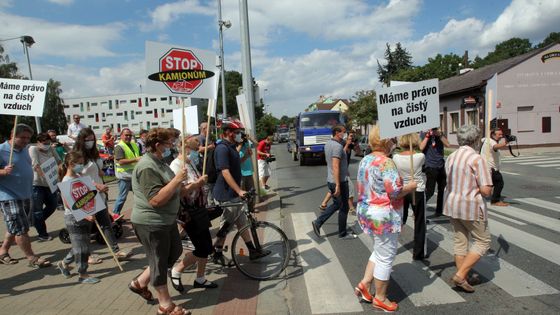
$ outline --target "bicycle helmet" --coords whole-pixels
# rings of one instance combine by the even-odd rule
[[[223,120],[222,120],[220,128],[225,131],[226,130],[231,129],[229,130],[244,129],[244,127],[242,123],[239,120],[235,119],[225,119]]]

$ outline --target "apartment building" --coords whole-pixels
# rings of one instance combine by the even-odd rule
[[[64,100],[65,102],[64,110],[68,123],[71,123],[73,114],[78,114],[81,118],[81,123],[92,128],[96,135],[101,135],[107,127],[113,128],[114,132],[118,134],[124,128],[128,128],[136,133],[141,129],[148,129],[156,127],[173,127],[173,110],[181,107],[183,102],[185,102],[185,106],[189,106],[189,98],[184,97],[153,95],[135,93],[116,95],[75,98],[68,98]],[[190,104],[199,106],[207,104],[207,100],[194,98],[190,98]],[[202,117],[199,109],[199,118]]]

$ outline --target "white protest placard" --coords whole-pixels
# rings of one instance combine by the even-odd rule
[[[216,117],[216,100],[214,99],[209,99],[208,102],[207,113],[207,117]]]
[[[41,169],[47,182],[51,192],[52,193],[56,192],[58,188],[57,186],[58,182],[58,165],[54,157],[51,157],[46,161],[42,164],[40,166]]]
[[[198,126],[198,106],[190,106],[185,108],[185,115],[186,133],[193,135],[199,133]],[[183,121],[182,112],[182,108],[178,108],[173,110],[173,127],[177,129],[182,131],[182,125]]]
[[[498,77],[496,73],[487,81],[486,85],[485,100],[486,100],[485,105],[486,103],[487,117],[488,121],[490,121],[497,117],[498,90]]]
[[[146,43],[146,77],[147,77],[145,89],[147,93],[159,95],[186,95],[197,98],[210,99],[216,99],[219,74],[216,60],[217,56],[215,52],[148,41]]]
[[[43,112],[47,87],[47,81],[21,80],[0,78],[0,114],[20,116],[42,116]]]
[[[424,81],[390,87],[384,87],[377,90],[377,95],[378,123],[380,131],[380,137],[383,139],[395,137],[406,134],[434,128],[440,126],[439,111],[439,93],[438,78]]]
[[[58,183],[65,206],[72,210],[72,215],[75,217],[76,221],[80,221],[86,217],[94,214],[106,208],[105,204],[95,187],[92,180],[88,175],[83,177],[79,177]]]
[[[247,102],[245,94],[241,94],[236,96],[236,98],[240,119],[246,130],[247,134],[252,134],[252,131],[256,129],[250,115],[250,110],[247,105]]]

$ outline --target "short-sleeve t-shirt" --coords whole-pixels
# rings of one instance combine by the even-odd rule
[[[29,153],[28,146],[20,150],[14,148],[13,152],[12,161],[14,167],[10,175],[4,176],[0,176],[0,201],[15,200],[23,200],[30,199],[32,194],[33,176],[34,178],[33,170],[31,164],[31,159]],[[10,143],[7,141],[0,145],[0,170],[8,166],[11,146]]]
[[[239,155],[241,160],[246,157],[246,159],[242,161],[241,162],[241,170],[242,176],[252,176],[253,174],[253,170],[251,158],[247,153],[248,150],[251,150],[253,147],[252,143],[249,141],[243,143],[240,150],[239,151]]]
[[[223,141],[216,146],[214,154],[215,165],[218,175],[216,182],[213,189],[213,195],[216,200],[222,202],[234,199],[239,195],[229,186],[222,175],[221,171],[225,169],[229,169],[230,174],[238,185],[240,185],[242,179],[240,157],[235,145],[227,141]]]
[[[262,140],[258,143],[257,150],[264,153],[270,153],[271,146],[266,141],[266,139],[265,139],[263,140]],[[265,160],[265,158],[260,155],[258,155],[257,158],[259,160]]]
[[[441,168],[445,167],[444,152],[444,145],[440,137],[432,137],[432,139],[429,139],[427,144],[423,151],[425,158],[425,166],[431,168]]]
[[[326,144],[324,149],[325,151],[325,156],[327,164],[327,182],[332,183],[336,183],[332,169],[332,158],[336,158],[340,159],[340,165],[339,170],[340,182],[345,182],[348,174],[348,161],[346,152],[344,150],[344,146],[339,142],[331,138]]]

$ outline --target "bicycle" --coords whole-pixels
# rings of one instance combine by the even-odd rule
[[[250,278],[257,280],[269,280],[279,275],[288,266],[290,249],[289,241],[286,235],[279,227],[272,223],[264,221],[258,221],[249,210],[248,205],[256,195],[256,191],[252,190],[243,197],[241,202],[231,203],[214,206],[208,209],[226,208],[243,206],[243,212],[238,215],[245,215],[248,220],[248,224],[238,230],[233,238],[230,251],[233,263],[241,273]],[[249,255],[249,250],[240,235],[249,229],[253,244],[258,252],[269,253],[261,257],[252,259]],[[231,266],[222,257],[220,263],[224,266]],[[224,251],[228,251],[228,247],[224,247]]]

